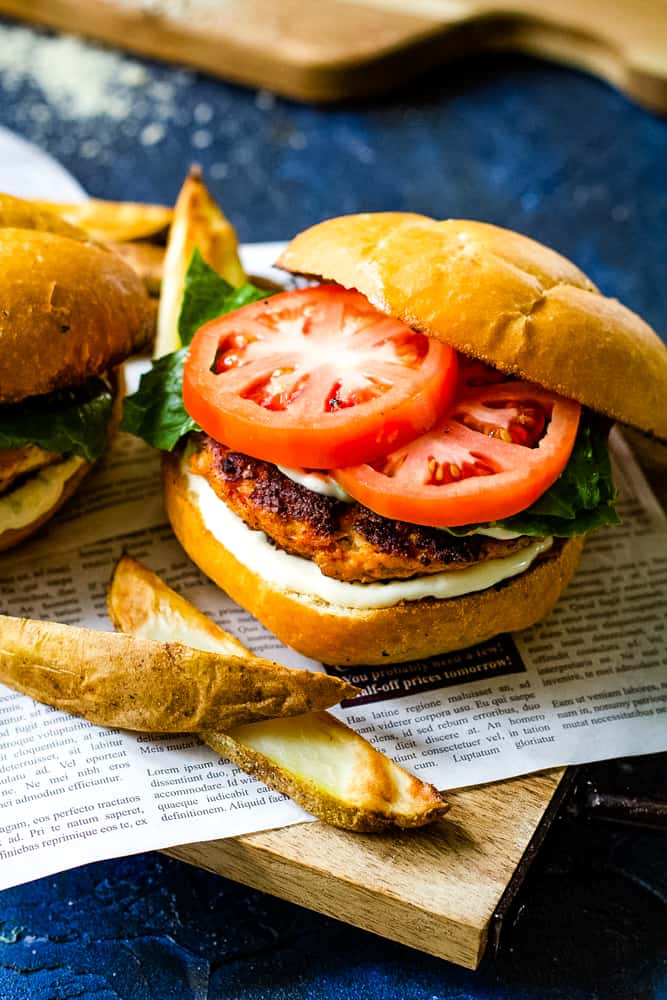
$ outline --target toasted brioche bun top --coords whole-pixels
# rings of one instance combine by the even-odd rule
[[[123,260],[53,214],[18,199],[2,195],[0,203],[0,403],[6,403],[76,385],[104,371],[146,343],[150,334],[150,313],[147,295],[140,279]]]
[[[456,220],[436,221],[420,215],[404,213],[379,213],[344,216],[323,222],[296,236],[280,257],[277,265],[290,271],[327,279],[362,292],[378,309],[501,370],[533,382],[658,437],[667,438],[667,348],[648,325],[618,301],[602,296],[588,278],[564,257],[525,236],[484,223]]]

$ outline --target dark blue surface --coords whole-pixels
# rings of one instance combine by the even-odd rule
[[[127,115],[79,113],[41,91],[28,72],[0,75],[0,122],[34,140],[60,159],[91,193],[106,198],[172,201],[191,160],[202,162],[212,188],[246,241],[282,238],[325,216],[354,211],[399,208],[437,215],[481,218],[523,231],[569,255],[603,288],[643,314],[666,335],[665,264],[667,253],[667,125],[592,78],[525,59],[502,57],[472,60],[437,73],[393,98],[350,107],[318,111],[147,63],[142,87],[133,86]],[[527,1000],[545,996],[557,1000],[662,1000],[667,997],[667,851],[664,835],[621,829],[565,815],[552,831],[523,891],[519,915],[508,931],[498,959],[473,974],[154,854],[95,865],[0,894],[0,999],[7,1000],[83,998],[87,1000],[241,1000],[356,997],[418,1000]]]
[[[533,1000],[544,997],[578,1000],[663,1000],[667,995],[666,946],[667,851],[663,835],[623,831],[568,818],[558,819],[522,893],[522,907],[495,962],[486,960],[477,972],[469,972],[155,854],[90,866],[1,894],[3,931],[0,940],[0,994],[4,1000],[81,997],[92,1000],[270,1000],[357,998],[361,1000]]]
[[[505,225],[535,237],[575,260],[607,294],[614,294],[667,335],[664,256],[667,237],[667,124],[592,77],[527,59],[487,55],[440,70],[395,96],[354,106],[323,110],[295,104],[147,62],[145,84],[119,88],[129,112],[122,120],[111,113],[76,115],[63,100],[44,109],[44,96],[32,80],[5,74],[0,122],[38,142],[62,162],[94,196],[172,202],[191,161],[203,164],[207,180],[245,241],[283,239],[321,219],[346,212],[391,209],[410,210],[441,217],[470,217]],[[139,62],[127,58],[117,66],[117,77],[124,80]]]

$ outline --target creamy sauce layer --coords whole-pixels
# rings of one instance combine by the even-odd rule
[[[0,533],[10,530],[18,530],[33,522],[52,508],[60,499],[67,481],[86,461],[77,455],[65,460],[46,467],[31,475],[22,485],[0,497]]]
[[[293,482],[309,490],[318,494],[331,497],[346,503],[353,503],[354,499],[332,478],[323,473],[309,473],[295,469],[278,465],[279,471]]]
[[[207,529],[238,561],[276,587],[345,608],[372,609],[390,607],[404,601],[412,601],[430,597],[441,599],[456,597],[483,590],[527,570],[538,556],[552,547],[552,538],[539,539],[517,553],[465,569],[402,580],[365,584],[342,581],[325,576],[314,562],[276,549],[263,532],[250,529],[217,496],[205,478],[190,472],[186,451],[182,464],[182,471],[187,480],[189,490]]]
[[[305,488],[322,495],[332,497],[343,502],[350,503],[355,501],[335,480],[323,473],[310,473],[280,465],[276,467],[290,480]],[[502,528],[473,529],[469,534],[479,534],[499,540],[509,540],[521,537],[519,533]]]

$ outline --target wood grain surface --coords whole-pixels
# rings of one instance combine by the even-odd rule
[[[453,807],[447,818],[422,830],[370,835],[354,834],[316,822],[224,840],[180,846],[166,852],[172,856],[226,876],[253,887],[461,965],[476,969],[484,951],[492,915],[564,774],[564,769],[556,769],[527,777],[446,793]]]
[[[561,0],[557,5],[541,0],[343,0],[315,4],[305,0],[198,0],[186,6],[173,0],[154,0],[150,5],[137,0],[0,0],[0,12],[106,41],[126,49],[193,66],[219,76],[254,86],[262,86],[301,100],[324,102],[382,92],[443,61],[481,49],[509,49],[531,53],[588,70],[610,81],[642,103],[659,110],[667,111],[667,4],[662,0]]]

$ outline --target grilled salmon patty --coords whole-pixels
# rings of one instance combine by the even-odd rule
[[[312,560],[326,576],[345,581],[366,583],[464,569],[478,563],[506,556],[528,546],[535,539],[524,537],[503,541],[480,535],[456,537],[445,531],[381,517],[358,503],[347,503],[309,490],[286,477],[275,465],[231,450],[204,434],[196,437],[197,447],[190,460],[191,471],[205,478],[219,498],[252,529],[263,531],[277,547],[289,553]]]

